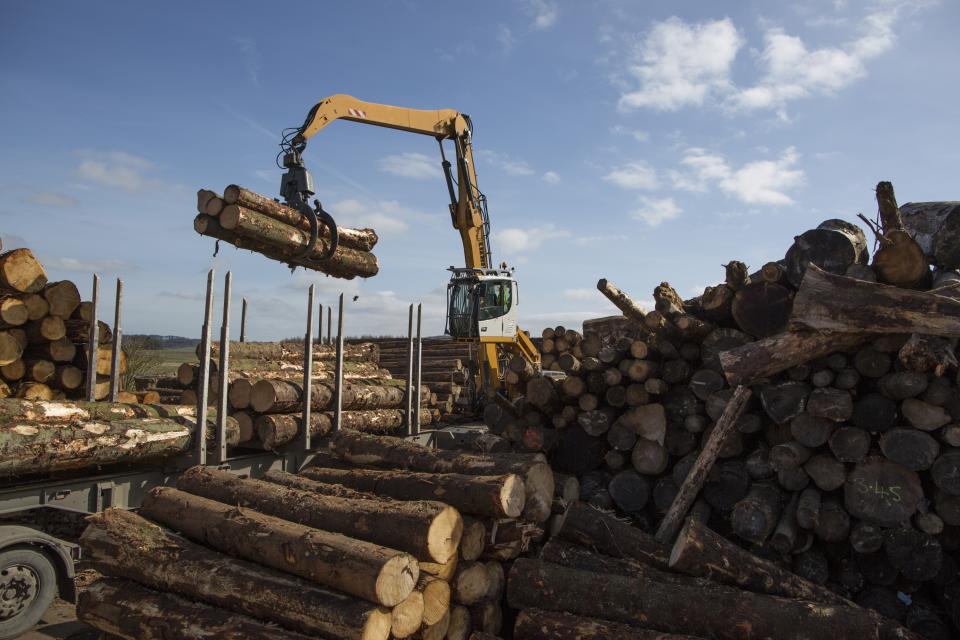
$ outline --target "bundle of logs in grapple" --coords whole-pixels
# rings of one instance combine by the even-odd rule
[[[546,451],[556,471],[580,477],[582,498],[599,508],[614,509],[644,530],[659,529],[664,543],[682,522],[674,512],[666,525],[664,519],[694,472],[707,474],[690,512],[717,532],[806,579],[902,623],[929,638],[948,638],[960,632],[960,415],[956,349],[960,327],[960,203],[917,203],[898,208],[889,182],[878,185],[881,224],[875,231],[879,247],[870,261],[865,233],[852,224],[833,219],[797,237],[783,260],[771,262],[754,272],[738,261],[726,265],[726,280],[694,300],[683,300],[667,282],[655,289],[656,309],[647,313],[609,282],[601,280],[598,287],[626,317],[585,323],[585,335],[559,327],[543,331],[543,364],[566,375],[537,376],[518,359],[511,363],[512,378],[525,392],[516,402],[488,405],[485,422],[522,450]],[[711,467],[695,468],[733,397],[739,406]],[[711,597],[690,596],[697,608]],[[726,559],[711,558],[711,566],[725,565]]]
[[[330,245],[331,237],[330,231],[323,223],[319,224],[317,240],[310,250],[311,228],[309,220],[302,213],[279,202],[236,185],[228,185],[221,196],[210,190],[202,189],[197,192],[198,215],[194,218],[194,228],[199,234],[227,242],[241,249],[246,249],[293,266],[300,266],[341,278],[370,277],[377,274],[379,267],[377,259],[371,252],[378,240],[375,230],[338,227],[338,245],[331,257],[322,259]]]
[[[31,400],[49,400],[83,397],[85,388],[92,307],[91,302],[82,302],[77,286],[68,280],[49,282],[44,268],[28,248],[19,248],[0,254],[0,397],[16,397]],[[105,399],[109,392],[109,376],[112,366],[112,332],[106,323],[98,321],[99,349],[97,354],[95,395],[97,399]],[[123,402],[137,402],[141,398],[125,392]],[[120,354],[120,372],[126,369],[126,355]]]
[[[303,402],[303,345],[299,342],[231,342],[227,403],[230,415],[240,427],[239,444],[243,447],[273,450],[294,441],[301,433]],[[373,343],[345,344],[341,424],[343,428],[377,434],[402,435],[406,428],[406,382],[392,378],[389,372],[379,367],[379,348]],[[335,398],[335,346],[317,343],[313,350],[311,397],[311,436],[318,439],[332,432]],[[182,363],[178,369],[177,377],[163,384],[183,387],[163,389],[164,395],[179,394],[179,403],[196,406],[200,372],[197,363]],[[440,418],[436,396],[427,385],[420,385],[420,424],[425,427]],[[216,402],[220,381],[217,365],[220,350],[219,343],[213,343],[208,398],[211,403]]]
[[[518,557],[543,530],[522,518],[527,500],[549,501],[554,489],[550,467],[534,454],[477,455],[436,451],[393,438],[364,435],[343,431],[331,438],[332,457],[322,456],[297,475],[273,470],[259,479],[242,478],[227,471],[197,467],[182,474],[175,488],[154,488],[137,515],[115,508],[93,517],[81,540],[84,555],[102,575],[80,593],[77,617],[102,631],[134,640],[186,637],[185,629],[197,627],[212,637],[241,637],[248,640],[302,638],[385,640],[389,638],[455,639],[484,638],[500,629],[506,581],[503,560]]]

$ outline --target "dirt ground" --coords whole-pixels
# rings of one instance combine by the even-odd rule
[[[39,624],[35,626],[33,630],[22,636],[20,640],[98,640],[99,632],[76,620],[75,607],[74,605],[57,598],[48,610]]]

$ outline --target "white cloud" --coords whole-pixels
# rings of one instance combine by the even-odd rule
[[[553,171],[546,171],[541,178],[544,182],[551,185],[555,185],[560,183],[561,181],[560,175]]]
[[[535,174],[534,170],[526,161],[514,158],[506,154],[496,152],[484,149],[478,151],[479,157],[489,164],[497,167],[509,175],[516,176],[527,176]]]
[[[556,3],[545,0],[524,0],[525,8],[528,14],[532,17],[533,21],[531,27],[536,30],[547,30],[554,26],[558,18],[559,11]]]
[[[562,291],[563,297],[574,300],[592,300],[597,298],[600,294],[596,289],[584,288],[570,288]]]
[[[747,204],[776,205],[792,204],[793,200],[786,192],[803,184],[806,174],[796,166],[800,156],[793,147],[789,147],[776,160],[762,160],[749,162],[735,170],[723,156],[698,148],[688,148],[681,163],[687,169],[686,173],[673,170],[670,174],[675,188],[690,191],[705,191],[714,184],[724,192]]]
[[[198,301],[203,299],[202,293],[194,292],[190,293],[186,292],[162,290],[156,294],[157,296],[190,301]]]
[[[505,228],[494,232],[493,237],[496,249],[508,254],[517,254],[538,249],[547,240],[566,237],[570,236],[570,232],[556,227],[552,223],[537,227],[525,228]]]
[[[664,21],[656,23],[634,50],[626,71],[640,86],[621,95],[618,105],[623,110],[631,110],[643,107],[666,111],[675,110],[688,105],[700,106],[713,94],[727,91],[731,85],[730,78],[731,65],[744,42],[730,18],[702,23],[688,24],[675,16]]]
[[[160,180],[146,176],[155,166],[152,162],[139,156],[120,151],[100,152],[84,151],[80,153],[82,159],[75,172],[76,176],[82,180],[104,186],[132,192],[141,191],[159,188],[163,185]]]
[[[509,53],[512,49],[515,43],[514,37],[511,29],[505,25],[501,24],[497,26],[496,40],[501,44],[501,52],[505,54]]]
[[[80,203],[76,198],[62,194],[53,192],[36,192],[22,198],[23,202],[36,205],[43,207],[58,208],[76,207]]]
[[[656,190],[659,186],[659,181],[655,170],[642,162],[632,162],[620,167],[616,168],[606,175],[603,179],[623,189],[640,190]]]
[[[632,137],[636,142],[646,142],[650,140],[650,135],[648,132],[641,130],[633,129],[620,125],[616,125],[610,128],[610,132],[616,135],[624,135]]]
[[[441,176],[437,161],[424,154],[410,152],[385,156],[379,160],[379,164],[382,171],[398,176],[416,179],[431,179]]]
[[[235,37],[234,42],[238,45],[243,56],[246,72],[251,83],[255,86],[260,87],[259,78],[262,65],[259,51],[253,38],[247,37]]]
[[[399,202],[390,200],[364,201],[353,199],[346,199],[335,202],[329,206],[328,210],[338,223],[350,227],[371,227],[380,235],[396,234],[405,232],[413,221],[432,220],[436,217],[402,206]]]
[[[642,195],[638,200],[640,205],[637,209],[631,212],[631,216],[638,220],[644,221],[649,225],[653,227],[659,226],[662,222],[678,217],[683,210],[674,202],[673,198],[654,199]]]
[[[137,266],[117,260],[87,260],[65,257],[54,257],[43,259],[44,266],[49,269],[57,269],[67,271],[84,273],[105,272],[119,272],[135,270]]]

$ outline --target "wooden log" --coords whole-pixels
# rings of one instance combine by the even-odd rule
[[[291,381],[267,379],[260,379],[253,386],[250,397],[250,408],[257,413],[294,413],[302,409],[302,385]],[[387,409],[400,408],[404,401],[404,392],[400,387],[345,383],[343,387],[343,408],[355,410],[360,409]],[[334,394],[333,384],[315,382],[312,386],[311,407],[316,410],[330,409]]]
[[[734,348],[720,353],[719,358],[727,383],[732,385],[752,383],[762,378],[768,378],[803,363],[840,351],[848,350],[865,342],[870,337],[862,334],[807,331],[796,331],[792,330]]]
[[[905,228],[918,243],[929,261],[941,269],[960,269],[960,254],[957,250],[957,244],[960,237],[960,205],[956,202],[924,202],[920,203],[907,203],[899,208]]]
[[[874,257],[872,266],[880,282],[906,288],[913,288],[928,276],[929,270],[926,258],[920,246],[905,229],[896,200],[892,184],[884,181],[877,184],[876,195],[881,221],[881,228],[878,237],[879,247]],[[859,216],[869,223],[863,215]]]
[[[930,473],[931,477],[938,488],[947,494],[953,496],[960,496],[960,449],[949,449],[940,455],[934,463]]]
[[[408,554],[250,511],[244,510],[169,488],[157,487],[145,497],[141,511],[148,518],[179,530],[188,537],[224,552],[271,567],[283,570],[361,598],[390,607],[395,606],[407,598],[415,585],[419,574],[417,561]]]
[[[34,401],[50,401],[54,400],[54,391],[47,385],[42,383],[32,382],[25,382],[17,387],[16,397],[19,399]],[[8,388],[4,383],[4,388],[0,388],[0,396],[5,397],[9,397],[10,393]],[[101,394],[97,394],[99,398]]]
[[[834,606],[850,605],[848,601],[824,587],[810,582],[771,562],[758,557],[727,540],[696,520],[688,519],[678,536],[671,552],[669,565],[671,569],[691,576],[707,578],[719,583],[739,587],[753,592],[792,598]]]
[[[894,526],[909,519],[914,514],[923,498],[923,490],[918,475],[913,471],[899,464],[880,458],[868,458],[865,462],[856,465],[850,473],[844,486],[845,506],[850,515],[869,522],[885,526]]]
[[[400,639],[409,637],[419,630],[423,621],[424,602],[423,594],[418,591],[414,590],[406,599],[394,607],[391,612],[391,637]]]
[[[940,451],[940,445],[930,434],[915,429],[895,428],[885,432],[880,439],[880,448],[885,457],[915,471],[927,470],[935,463]]]
[[[390,612],[365,601],[339,593],[323,590],[298,577],[216,552],[172,533],[129,511],[110,508],[91,517],[81,539],[84,556],[98,569],[114,576],[136,581],[152,589],[174,593],[242,614],[280,624],[290,629],[310,634],[318,633],[357,640],[386,640],[390,631]],[[250,584],[257,584],[256,591],[249,588]]]
[[[850,333],[920,333],[948,337],[960,337],[960,300],[932,293],[907,290],[887,285],[867,283],[827,273],[815,267],[809,270],[794,301],[794,309],[789,328]]]
[[[807,413],[802,413],[790,421],[790,433],[797,442],[806,447],[815,448],[826,444],[838,426],[833,421],[823,417],[814,416]]]
[[[177,489],[226,504],[252,508],[262,513],[305,525],[341,534],[410,553],[418,558],[443,564],[457,551],[463,527],[462,519],[455,509],[438,502],[386,502],[375,500],[346,499],[282,486],[274,483],[251,479],[243,479],[229,472],[193,466],[177,479]]]
[[[64,320],[57,316],[49,315],[37,321],[30,321],[24,325],[28,340],[31,343],[49,342],[59,340],[65,337],[66,331]]]
[[[943,551],[940,543],[935,536],[909,527],[895,527],[885,532],[883,549],[892,566],[903,574],[907,579],[919,582],[923,582],[934,579],[940,572],[942,565]]]
[[[508,588],[508,603],[517,608],[542,608],[636,624],[671,633],[690,633],[712,638],[739,639],[743,637],[742,628],[748,628],[758,637],[794,638],[827,636],[838,631],[852,637],[916,637],[904,629],[875,615],[854,607],[814,607],[809,602],[790,600],[717,588],[706,597],[700,587],[661,584],[653,581],[637,582],[631,578],[607,574],[600,575],[521,558],[512,566]],[[691,613],[690,602],[698,602],[697,615]],[[643,599],[633,596],[638,588],[644,595]]]
[[[458,605],[451,608],[450,613],[450,618],[446,638],[449,640],[467,640],[471,633],[472,627],[472,621],[470,612],[468,608],[462,605]]]
[[[29,249],[19,248],[0,254],[0,287],[21,293],[36,293],[42,291],[47,283],[47,276],[42,266]]]
[[[464,562],[459,565],[451,582],[451,591],[453,600],[461,604],[469,606],[479,603],[485,599],[490,588],[490,576],[485,565],[481,562]]]
[[[237,205],[225,206],[217,219],[220,228],[235,236],[233,243],[240,248],[246,248],[271,257],[277,256],[292,259],[304,250],[310,241],[309,232],[278,221],[268,216]],[[332,257],[323,262],[321,269],[301,263],[305,267],[325,272],[335,277],[352,278],[358,276],[366,278],[377,274],[379,267],[376,257],[371,253],[350,248],[344,244],[339,246]],[[306,259],[315,263],[323,255],[329,243],[326,239],[318,238],[316,247]]]
[[[741,287],[735,294],[731,308],[732,315],[740,329],[747,333],[760,338],[767,337],[783,332],[786,328],[792,308],[792,292],[782,285],[765,282],[758,282]]]
[[[785,381],[776,383],[764,385],[760,388],[759,393],[761,404],[769,417],[777,424],[786,424],[805,411],[807,399],[811,391],[810,387],[805,383],[793,381]]]
[[[818,388],[813,390],[807,400],[806,410],[811,416],[828,419],[834,422],[845,422],[851,418],[853,411],[853,399],[850,393],[844,390],[832,388]]]
[[[130,640],[166,640],[170,638],[242,638],[250,640],[306,640],[311,636],[285,630],[241,615],[208,605],[190,601],[172,594],[150,590],[128,580],[100,576],[80,592],[77,607],[78,620],[115,638]]]
[[[232,184],[224,189],[223,201],[225,205],[237,205],[260,213],[273,219],[309,232],[310,228],[309,222],[300,212],[272,199],[239,186]],[[344,246],[361,251],[372,251],[379,238],[373,229],[355,229],[344,227],[338,227],[339,242]],[[320,229],[320,237],[329,240],[329,230],[321,224]]]
[[[463,473],[469,475],[499,475],[514,473],[524,479],[526,497],[523,516],[538,522],[544,522],[549,517],[554,485],[553,475],[549,465],[529,456],[498,454],[482,456],[430,450],[415,444],[389,438],[362,435],[346,431],[339,431],[332,439],[331,448],[338,456],[354,463],[389,468],[401,468],[434,473]]]
[[[662,543],[672,540],[682,521],[703,485],[726,441],[735,430],[736,422],[744,410],[751,395],[750,388],[738,387],[708,439],[689,474],[685,478],[672,505],[657,529],[656,539]]]
[[[827,492],[839,489],[846,481],[846,469],[844,464],[829,453],[819,453],[814,455],[803,465],[803,469],[818,488]]]
[[[793,244],[786,254],[785,260],[788,280],[795,287],[799,287],[810,264],[834,274],[843,274],[852,264],[867,264],[868,254],[866,238],[862,230],[856,226],[841,220],[833,219],[821,223],[816,229],[810,230],[796,237]]]
[[[26,323],[29,319],[29,312],[27,307],[19,296],[0,294],[0,328],[10,328],[20,326]]]
[[[79,305],[81,301],[79,292],[75,284],[67,279],[62,281],[48,283],[43,290],[43,296],[48,302],[50,314],[65,319],[69,318]]]
[[[537,609],[527,609],[518,613],[513,634],[514,640],[696,640],[693,636],[664,633],[601,619],[577,616],[561,612],[554,612]]]
[[[913,334],[898,353],[898,360],[905,369],[916,372],[925,373],[931,373],[939,377],[944,375],[948,369],[958,367],[958,361],[953,346],[949,340],[932,336]]]
[[[301,476],[324,483],[340,485],[360,491],[405,500],[434,500],[446,503],[466,514],[502,518],[516,518],[522,514],[525,500],[523,480],[519,476],[512,474],[487,476],[450,473],[422,473],[407,471],[383,471],[367,469],[353,469],[347,470],[318,467],[308,467],[301,472]]]
[[[781,510],[781,495],[778,489],[771,483],[754,483],[751,487],[749,493],[734,506],[731,515],[732,528],[735,534],[741,538],[757,545],[764,545],[779,522]]]
[[[45,359],[58,363],[68,363],[74,361],[77,349],[74,343],[68,338],[64,337],[59,340],[31,345],[28,349],[29,354],[33,356]]]
[[[633,559],[661,569],[666,569],[669,553],[669,548],[659,543],[651,536],[636,528],[609,515],[603,513],[581,502],[571,505],[557,535],[560,539],[596,550],[612,557]]]
[[[643,324],[646,315],[645,311],[625,293],[616,287],[606,279],[600,279],[597,284],[597,289],[615,306],[621,311],[626,318]]]

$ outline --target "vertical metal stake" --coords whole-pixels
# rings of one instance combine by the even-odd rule
[[[416,386],[416,391],[414,399],[414,435],[420,434],[421,414],[421,396],[422,374],[422,335],[421,331],[422,321],[422,303],[418,303],[417,308],[416,337],[415,374]]]
[[[195,461],[197,465],[206,465],[207,459],[207,421],[206,417],[209,394],[210,362],[211,351],[212,323],[215,273],[212,268],[208,273],[204,317],[201,336],[200,363],[200,371],[197,384],[196,428],[195,443]]]
[[[407,372],[405,389],[406,405],[406,411],[405,415],[406,425],[406,432],[408,436],[414,435],[413,422],[413,399],[412,394],[413,386],[414,364],[414,347],[413,318],[414,306],[411,302],[409,306],[408,317],[408,327]]]
[[[228,392],[230,336],[229,328],[232,284],[232,272],[228,271],[225,277],[225,282],[220,345],[220,355],[218,371],[219,380],[218,391],[218,398],[215,461],[218,465],[227,458],[226,433]]]
[[[327,344],[333,344],[332,335],[332,305],[327,310]]]
[[[115,314],[113,332],[113,341],[111,359],[110,401],[115,403],[119,401],[120,365],[120,359],[122,344],[121,308],[122,304],[123,283],[118,277],[116,285]]]
[[[318,313],[317,341],[321,344],[323,343],[323,314],[324,308],[322,304],[319,304]]]
[[[334,419],[333,432],[339,431],[342,414],[343,380],[343,367],[344,345],[343,327],[344,307],[344,296],[342,292],[339,297],[337,342],[336,343],[335,380],[334,415]]]
[[[241,324],[239,342],[244,343],[246,340],[247,312],[248,308],[248,303],[246,298],[243,298],[242,301]]]
[[[311,283],[308,293],[307,326],[304,340],[303,387],[303,403],[301,427],[301,440],[303,451],[311,449],[311,414],[312,390],[313,346],[313,312],[315,293],[315,285]]]
[[[94,273],[92,287],[92,306],[89,337],[88,342],[89,349],[88,358],[88,363],[86,375],[87,387],[87,399],[90,403],[96,400],[97,365],[99,345],[98,301],[99,295],[99,276]]]

